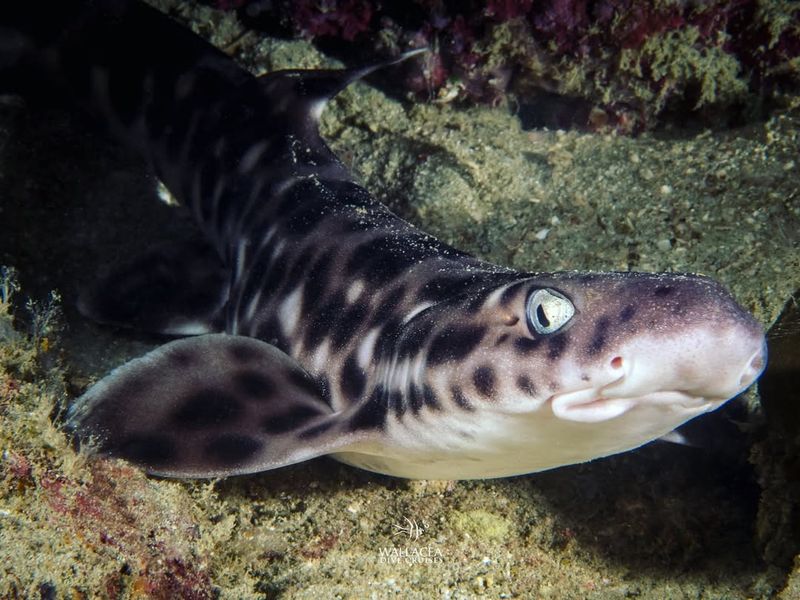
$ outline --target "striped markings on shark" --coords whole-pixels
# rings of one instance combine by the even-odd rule
[[[80,23],[46,44],[67,93],[107,122],[114,132],[142,151],[165,186],[195,218],[206,240],[191,248],[169,245],[150,252],[102,280],[81,298],[81,312],[100,322],[191,337],[175,340],[114,370],[75,401],[68,414],[68,427],[87,449],[125,459],[153,473],[177,477],[217,477],[271,469],[327,454],[357,467],[401,477],[458,479],[509,476],[567,465],[635,448],[724,403],[756,381],[766,360],[763,330],[721,285],[705,277],[680,274],[608,273],[520,273],[467,255],[422,232],[390,212],[357,183],[319,136],[316,124],[326,101],[369,69],[276,72],[256,79],[219,51],[154,10],[132,0],[107,0],[85,6]],[[136,30],[149,36],[148,51],[131,57]]]

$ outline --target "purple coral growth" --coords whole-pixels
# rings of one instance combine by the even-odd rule
[[[579,126],[631,132],[658,126],[663,111],[671,107],[692,110],[698,103],[697,89],[711,77],[739,77],[736,86],[727,81],[711,82],[713,89],[743,89],[742,82],[750,86],[750,94],[762,96],[800,87],[800,74],[789,62],[800,54],[800,7],[786,7],[783,29],[776,34],[760,11],[757,0],[712,0],[702,3],[655,3],[632,0],[498,0],[457,2],[445,0],[416,0],[409,2],[354,0],[275,0],[267,4],[250,0],[214,0],[218,7],[229,8],[251,3],[265,21],[282,23],[298,34],[310,39],[325,39],[327,49],[336,41],[343,52],[360,56],[394,53],[421,46],[431,47],[431,54],[405,75],[405,87],[437,101],[467,100],[493,104],[510,94],[523,105],[538,94],[569,94],[584,104],[575,114]],[[704,56],[713,52],[740,66],[738,75],[728,70],[710,74],[697,64],[682,65],[681,78],[667,80],[650,69],[654,51],[669,61],[671,48],[657,49],[674,32],[671,43],[687,43],[686,52]],[[746,92],[712,99],[721,107],[747,103]],[[619,68],[624,56],[638,64],[640,71]],[[572,78],[567,87],[564,72]],[[693,35],[680,35],[691,28]]]
[[[354,40],[358,35],[369,30],[373,11],[371,3],[364,0],[303,0],[292,4],[292,20],[297,30],[305,37],[333,37],[340,38],[349,42]]]

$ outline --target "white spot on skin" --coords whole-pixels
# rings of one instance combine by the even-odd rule
[[[359,367],[366,369],[370,362],[374,353],[374,347],[381,329],[377,327],[372,329],[367,333],[358,349],[357,360]]]
[[[363,280],[357,280],[349,286],[346,295],[346,299],[348,303],[352,303],[356,301],[363,291],[365,286]]]
[[[412,380],[416,385],[421,386],[423,381],[426,363],[426,357],[424,353],[420,353],[417,357],[415,357],[411,365],[411,376]]]
[[[265,235],[261,240],[258,248],[254,256],[254,259],[259,256],[262,251],[267,247],[270,241],[277,231],[277,226],[273,225],[268,229]]]
[[[313,372],[320,372],[324,370],[329,357],[329,341],[325,340],[315,351],[311,360]]]
[[[172,324],[168,325],[164,332],[173,335],[180,335],[191,336],[212,333],[212,331],[206,323],[198,322],[183,322],[185,323]]]
[[[285,246],[285,241],[281,240],[276,246],[272,253],[271,260],[271,264],[275,262],[282,252]]]
[[[262,289],[258,289],[251,300],[246,311],[245,318],[247,321],[251,321],[255,314],[261,294]]]
[[[310,178],[308,177],[292,177],[286,179],[278,184],[276,186],[273,191],[273,198],[277,198],[284,193],[299,183]]]
[[[410,361],[404,360],[399,363],[393,371],[390,383],[391,389],[399,391],[402,393],[409,388],[409,381]]]
[[[327,103],[327,100],[321,100],[311,104],[310,109],[310,114],[313,120],[317,122],[320,120],[322,113]]]
[[[163,182],[159,180],[157,183],[156,193],[160,200],[169,206],[179,206],[179,203],[173,194],[169,190]]]
[[[245,174],[254,168],[263,154],[270,145],[268,141],[262,141],[253,145],[245,152],[240,161],[239,166],[239,172]]]
[[[516,282],[499,287],[496,289],[488,296],[484,302],[483,306],[489,308],[494,308],[498,306],[500,302],[500,299],[504,292],[510,287],[517,284]]]
[[[426,309],[432,306],[434,304],[431,302],[426,302],[418,305],[412,308],[405,316],[402,323],[409,323],[413,318]]]
[[[278,310],[278,315],[281,325],[282,330],[286,336],[291,336],[295,329],[299,320],[300,314],[300,304],[301,300],[302,286],[299,286],[288,296],[284,300],[281,304]]]
[[[220,177],[215,183],[214,189],[212,194],[211,213],[211,222],[207,224],[211,226],[216,243],[221,245],[219,237],[220,233],[219,228],[223,225],[218,221],[219,213],[219,205],[227,183],[224,177]]]
[[[238,241],[237,247],[237,254],[235,267],[236,271],[236,280],[240,280],[242,276],[243,271],[245,262],[245,256],[247,248],[249,245],[249,239],[243,238]]]

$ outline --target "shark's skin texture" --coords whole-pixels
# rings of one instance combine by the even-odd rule
[[[39,30],[23,15],[6,15],[7,55],[1,63],[25,88],[29,67],[109,125],[114,133],[142,152],[171,193],[193,213],[206,242],[156,249],[100,282],[81,299],[81,311],[101,322],[190,337],[175,340],[113,371],[73,403],[67,426],[92,451],[127,459],[156,474],[179,477],[217,477],[271,469],[326,454],[358,467],[401,477],[455,479],[499,477],[543,470],[628,450],[666,434],[685,421],[717,407],[755,382],[766,361],[763,331],[716,281],[695,275],[627,273],[521,273],[482,261],[452,248],[398,218],[361,188],[318,135],[317,120],[326,100],[366,70],[277,72],[257,79],[220,52],[154,10],[132,0],[63,3],[63,28]],[[130,53],[143,30],[151,41],[143,52]]]

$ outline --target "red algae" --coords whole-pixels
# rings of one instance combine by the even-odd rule
[[[282,22],[297,35],[330,44],[335,41],[341,51],[359,56],[402,52],[410,47],[428,46],[432,55],[405,69],[404,87],[439,102],[468,101],[494,105],[507,99],[524,106],[542,94],[555,94],[584,103],[571,113],[572,127],[633,133],[657,127],[673,112],[692,113],[713,125],[720,120],[736,121],[748,108],[800,87],[796,59],[800,54],[800,6],[779,3],[768,10],[755,0],[715,0],[706,3],[566,0],[493,0],[489,2],[444,3],[421,0],[411,3],[376,3],[363,0],[341,0],[261,3],[243,1],[243,14],[257,13],[262,21]],[[230,7],[232,0],[218,0],[217,7]],[[662,66],[667,61],[676,67],[666,73]]]

